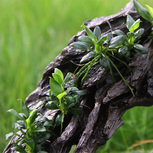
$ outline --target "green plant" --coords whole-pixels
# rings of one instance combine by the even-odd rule
[[[134,6],[136,10],[140,15],[141,16],[145,19],[150,21],[150,22],[153,26],[153,8],[148,5],[147,4],[145,9],[139,2],[136,1],[138,0],[133,0]]]
[[[113,58],[117,60],[127,66],[127,63],[130,59],[132,53],[130,52],[135,51],[142,54],[146,54],[147,53],[147,49],[140,44],[139,45],[138,41],[141,37],[144,31],[143,27],[138,30],[141,20],[139,19],[135,21],[130,15],[127,15],[127,18],[126,25],[129,31],[126,35],[124,32],[118,29],[110,32],[105,35],[101,35],[101,30],[99,26],[96,26],[92,32],[89,28],[84,25],[81,26],[86,30],[87,36],[80,36],[78,39],[79,41],[72,43],[71,46],[75,48],[83,50],[87,50],[87,54],[80,59],[80,64],[84,64],[82,67],[76,74],[77,79],[78,79],[83,75],[81,82],[83,83],[83,81],[87,75],[91,67],[99,63],[103,68],[108,69],[109,69],[112,76],[113,82],[114,80],[113,72],[112,70],[112,66],[114,67],[122,79],[129,88],[132,94],[134,95],[133,90],[128,83],[119,70],[115,64],[112,59]],[[122,57],[124,57],[125,61],[122,60]]]
[[[79,108],[80,100],[80,96],[84,95],[86,93],[82,90],[79,90],[76,86],[76,85],[73,80],[69,84],[70,79],[72,79],[73,75],[74,74],[68,72],[64,80],[64,76],[61,70],[55,68],[54,73],[53,73],[51,78],[50,79],[50,90],[49,94],[50,96],[49,100],[46,104],[46,106],[48,109],[55,110],[60,110],[60,114],[57,116],[56,120],[55,125],[61,124],[61,134],[63,129],[64,116],[68,113],[74,114],[78,114],[82,111]]]
[[[7,111],[11,113],[14,115],[19,119],[15,124],[15,129],[19,130],[15,133],[12,132],[6,135],[6,139],[7,139],[15,135],[16,136],[18,137],[17,141],[13,143],[14,147],[13,150],[16,151],[24,153],[33,153],[37,152],[41,153],[42,149],[44,149],[43,147],[44,143],[48,140],[51,135],[51,133],[48,129],[48,127],[52,126],[52,122],[50,121],[42,115],[43,114],[38,113],[38,108],[44,104],[44,102],[40,102],[36,105],[32,111],[25,105],[23,101],[21,101],[21,106],[23,113],[17,113],[15,110],[11,109]],[[45,152],[44,150],[43,152]]]

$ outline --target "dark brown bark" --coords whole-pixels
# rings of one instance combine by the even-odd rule
[[[118,74],[118,73],[114,71],[116,81],[114,85],[112,82],[111,77],[108,71],[104,69],[99,65],[94,66],[90,71],[88,75],[85,79],[82,88],[88,92],[82,99],[80,106],[83,112],[81,115],[74,116],[69,120],[65,124],[65,129],[61,135],[50,144],[49,152],[62,153],[66,153],[70,150],[72,145],[76,143],[75,153],[95,152],[98,147],[105,144],[107,141],[123,123],[121,118],[125,111],[135,106],[149,106],[153,105],[153,46],[153,40],[146,41],[147,36],[151,31],[151,24],[147,21],[142,19],[141,27],[145,28],[145,33],[140,42],[145,45],[149,49],[149,53],[144,55],[140,54],[135,54],[132,60],[129,64],[130,70],[131,68],[131,73],[127,73],[127,69],[123,65],[118,64],[121,72],[134,90],[135,96],[132,95],[129,89],[125,84]],[[84,30],[80,32],[69,41],[69,45],[65,48],[63,50],[60,55],[55,58],[55,60],[48,65],[45,70],[42,78],[36,90],[31,93],[26,99],[26,104],[31,108],[40,101],[45,99],[49,90],[49,78],[54,70],[54,68],[60,68],[65,75],[68,72],[74,72],[77,65],[73,63],[77,63],[85,53],[84,51],[73,49],[75,48],[70,47],[70,44],[78,39],[79,36],[84,34],[86,32]],[[140,17],[136,12],[133,7],[133,3],[132,1],[126,5],[126,7],[116,14],[111,16],[95,18],[95,19],[85,22],[85,25],[92,29],[97,25],[101,28],[102,32],[105,33],[110,30],[107,21],[109,21],[113,29],[120,29],[126,32],[127,31],[126,26],[121,24],[126,21],[126,15],[129,14],[135,19],[140,18]],[[43,109],[41,110],[47,118],[52,118],[53,116],[50,110]],[[15,139],[12,139],[4,151],[6,153],[11,152],[11,142]]]

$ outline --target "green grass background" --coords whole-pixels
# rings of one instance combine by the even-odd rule
[[[20,107],[17,101],[20,98],[24,100],[28,95],[31,92],[35,89],[39,81],[46,66],[61,52],[63,48],[67,46],[68,40],[79,31],[81,30],[80,25],[85,21],[96,17],[110,15],[118,12],[130,0],[23,0],[0,0],[0,151],[1,153],[8,141],[5,141],[5,134],[11,132],[16,118],[7,112],[8,109],[13,108],[20,112]],[[153,124],[152,120],[153,116],[152,112],[153,108],[134,108],[126,113],[123,118],[125,125],[120,128],[105,146],[101,147],[97,152],[118,152],[122,151],[125,152],[129,146],[130,146],[138,140],[153,139]],[[143,150],[153,149],[153,147],[149,144],[135,148]],[[153,0],[139,0],[143,4],[148,4],[152,6],[151,1]]]

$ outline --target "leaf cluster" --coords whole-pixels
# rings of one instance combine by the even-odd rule
[[[46,106],[48,109],[55,110],[60,110],[60,114],[57,116],[56,120],[55,125],[61,124],[61,133],[62,131],[64,119],[64,115],[68,114],[66,113],[75,114],[79,114],[81,110],[79,108],[80,96],[84,95],[86,93],[82,90],[79,90],[75,85],[74,83],[73,83],[67,87],[66,86],[66,85],[70,80],[73,76],[73,74],[69,72],[66,76],[65,79],[62,71],[57,68],[55,68],[54,73],[53,73],[51,78],[50,79],[50,93],[49,91],[50,98],[48,102],[47,101]]]
[[[43,117],[43,115],[39,113],[38,112],[38,108],[44,104],[42,101],[37,104],[32,111],[28,108],[22,100],[20,100],[23,113],[19,113],[12,109],[8,110],[8,112],[9,112],[16,116],[19,120],[16,121],[15,125],[15,129],[17,129],[17,132],[15,133],[12,132],[6,135],[6,139],[7,139],[15,135],[18,137],[17,141],[13,143],[14,147],[13,150],[16,151],[24,153],[30,153],[39,152],[39,153],[43,152],[45,153],[43,146],[46,141],[50,138],[51,134],[51,132],[47,129],[53,124],[47,118]]]
[[[126,26],[129,32],[125,34],[122,30],[118,29],[117,29],[113,31],[111,27],[111,31],[104,35],[102,35],[101,30],[99,26],[96,26],[93,31],[84,25],[81,26],[85,29],[87,35],[84,35],[79,37],[77,42],[72,43],[71,46],[78,49],[85,50],[87,51],[87,54],[83,56],[81,60],[80,59],[80,64],[84,64],[84,65],[77,74],[76,76],[79,78],[83,75],[81,82],[83,82],[83,81],[87,75],[91,67],[98,63],[104,68],[109,69],[113,80],[114,81],[113,71],[112,70],[112,66],[114,67],[125,83],[128,86],[133,94],[132,89],[120,72],[116,65],[115,64],[112,59],[113,58],[117,60],[127,66],[127,63],[130,59],[132,53],[130,52],[134,51],[138,53],[145,54],[148,52],[146,48],[139,44],[139,40],[143,34],[144,33],[144,29],[143,28],[139,28],[141,20],[139,19],[135,21],[130,15],[127,15],[126,24]],[[124,62],[123,59],[127,59]]]

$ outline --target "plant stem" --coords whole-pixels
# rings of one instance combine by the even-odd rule
[[[60,133],[62,134],[63,127],[64,117],[65,113],[66,112],[62,111],[62,115],[61,124],[61,129]]]
[[[82,67],[76,74],[76,79],[78,82],[79,78],[85,73],[84,77],[82,79],[84,80],[92,66],[95,65],[95,63],[97,63],[98,60],[99,60],[100,57],[100,55],[97,56]],[[85,73],[86,72],[86,73]],[[82,82],[82,81],[81,82]]]
[[[133,88],[131,88],[131,87],[128,83],[120,72],[118,68],[117,67],[110,58],[106,55],[105,56],[110,62],[116,70],[122,79],[123,80],[130,90],[133,96],[135,96],[134,91],[133,93]]]

